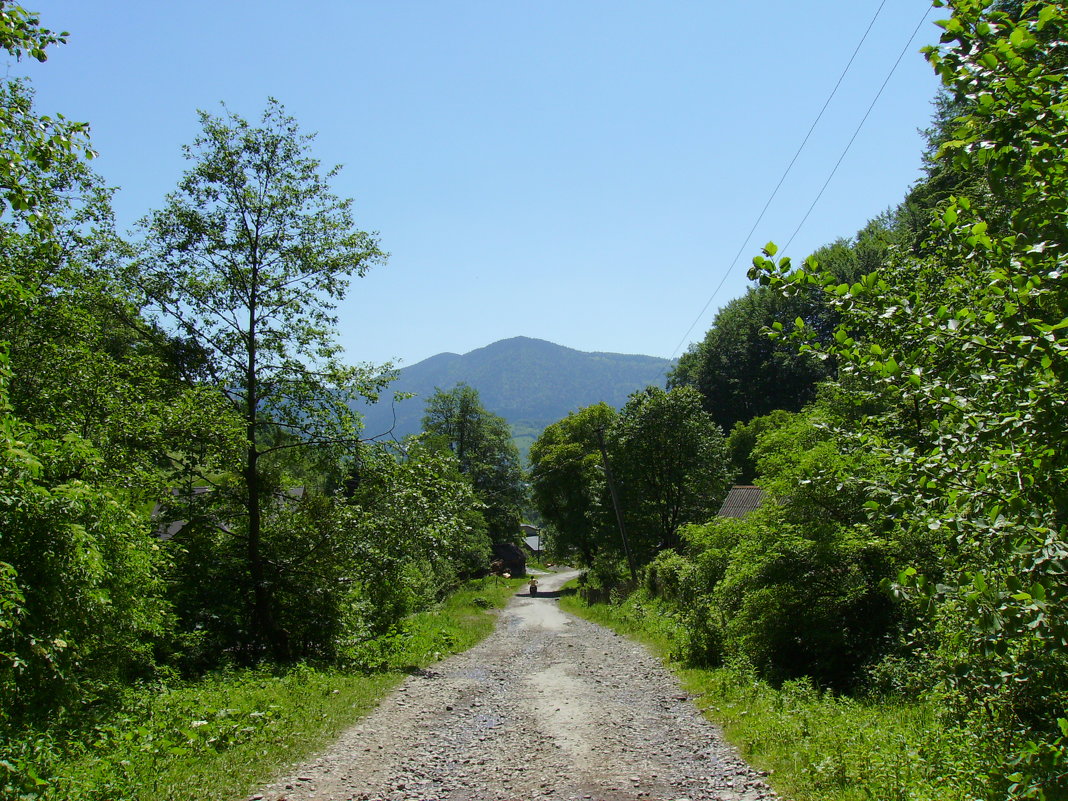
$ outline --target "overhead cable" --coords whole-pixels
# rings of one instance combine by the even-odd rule
[[[915,28],[913,32],[879,89],[824,183],[803,217],[791,235],[783,250],[788,250],[791,244],[815,207],[847,154],[880,97],[912,43],[931,10],[927,8]]]
[[[725,282],[741,255],[749,244],[751,238],[806,145],[815,129],[837,92],[885,5],[887,0],[882,0],[829,95],[770,195],[715,289],[670,356],[669,360],[674,358],[688,338],[722,288]]]

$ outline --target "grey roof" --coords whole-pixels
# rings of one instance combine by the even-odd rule
[[[188,520],[174,520],[168,521],[164,519],[168,510],[165,504],[157,502],[154,506],[150,516],[157,523],[156,532],[157,537],[162,540],[168,540],[174,537],[188,524]],[[197,486],[188,490],[170,489],[171,497],[182,498],[188,500],[201,496],[213,491],[213,487]],[[283,490],[275,495],[276,500],[287,502],[301,501],[307,493],[304,485]],[[230,531],[226,524],[219,524],[220,529]]]
[[[169,540],[179,532],[188,524],[187,520],[179,520],[165,521],[161,519],[166,509],[165,504],[157,502],[153,507],[151,514],[151,519],[157,521],[156,536],[162,540]],[[191,498],[203,495],[211,491],[212,487],[198,486],[185,491],[173,488],[169,491],[172,497],[180,497]]]
[[[731,487],[718,512],[718,516],[741,518],[759,506],[764,498],[764,491],[759,487],[747,485]]]
[[[530,550],[536,552],[540,550],[540,536],[529,536],[523,538],[525,543]]]

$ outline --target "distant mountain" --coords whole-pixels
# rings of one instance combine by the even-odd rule
[[[579,408],[603,401],[616,408],[622,407],[630,393],[651,384],[664,386],[666,374],[673,364],[670,360],[651,356],[583,352],[537,339],[518,337],[497,342],[463,355],[442,353],[400,370],[399,379],[389,386],[392,392],[412,393],[415,397],[392,405],[387,397],[378,404],[361,409],[365,416],[365,435],[374,436],[389,431],[397,414],[392,436],[399,438],[420,431],[425,401],[438,388],[449,390],[462,381],[478,390],[484,407],[507,420],[524,457],[529,446],[545,427]]]

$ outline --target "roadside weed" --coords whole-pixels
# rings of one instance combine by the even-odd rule
[[[318,751],[373,708],[411,672],[471,647],[494,630],[496,616],[486,610],[504,607],[522,581],[485,579],[472,582],[433,607],[409,617],[388,637],[373,645],[377,652],[363,654],[375,669],[321,670],[303,664],[284,671],[251,669],[208,675],[196,681],[161,684],[130,692],[120,708],[65,736],[43,732],[11,737],[0,745],[0,799],[17,798],[21,801],[192,801],[238,797],[263,784],[282,769]]]

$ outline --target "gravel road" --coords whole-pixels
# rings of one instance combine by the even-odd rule
[[[603,628],[561,612],[553,594],[575,571],[541,577],[541,593],[532,599],[524,589],[502,612],[496,631],[476,647],[408,678],[377,710],[344,734],[333,746],[253,796],[271,801],[507,801],[518,799],[605,801],[753,801],[776,798],[757,772],[745,764],[680,689],[675,677],[642,647]]]

